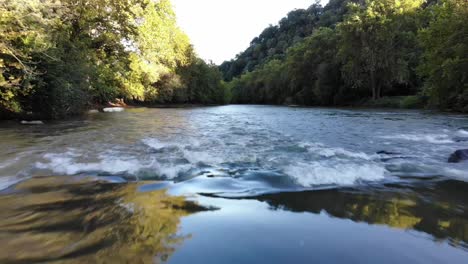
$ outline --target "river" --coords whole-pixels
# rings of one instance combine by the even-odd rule
[[[468,117],[424,111],[366,110],[233,105],[220,107],[177,109],[156,109],[136,108],[117,113],[97,113],[73,120],[48,122],[44,125],[26,126],[11,122],[0,122],[0,241],[4,247],[0,251],[0,263],[56,262],[61,263],[160,263],[311,263],[466,263],[468,256],[468,162],[448,163],[448,157],[458,149],[468,149]]]

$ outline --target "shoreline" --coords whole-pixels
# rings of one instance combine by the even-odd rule
[[[116,103],[118,104],[95,105],[77,115],[71,115],[60,118],[54,118],[46,117],[40,113],[7,113],[2,116],[0,114],[0,121],[28,121],[26,122],[35,121],[44,121],[68,120],[87,115],[91,113],[103,113],[105,108],[119,108],[128,109],[141,108],[164,109],[185,109],[207,107],[211,107],[235,105],[239,105],[252,106],[256,105],[261,106],[272,106],[294,108],[304,108],[311,109],[315,108],[320,109],[334,109],[357,110],[388,110],[411,111],[425,111],[437,114],[460,115],[466,116],[468,113],[448,109],[444,110],[435,108],[421,107],[414,107],[408,108],[392,106],[362,104],[335,106],[303,105],[301,104],[264,104],[258,103],[254,104],[236,103],[220,105],[222,104],[139,104],[132,103],[128,104],[124,104]]]

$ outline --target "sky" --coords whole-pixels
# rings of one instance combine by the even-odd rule
[[[289,11],[300,8],[306,8],[313,4],[316,0],[206,0],[172,0],[177,17],[179,25],[190,38],[192,43],[195,47],[197,54],[204,59],[219,64],[226,60],[232,59],[237,54],[246,49],[249,45],[252,39],[257,36],[270,24],[276,25],[280,19],[286,16]],[[322,4],[329,1],[322,0]]]

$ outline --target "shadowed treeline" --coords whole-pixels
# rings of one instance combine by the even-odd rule
[[[12,190],[0,196],[0,263],[25,263],[48,262],[60,263],[64,261],[71,263],[157,263],[167,260],[175,250],[177,246],[190,236],[180,236],[178,232],[181,217],[206,209],[181,197],[168,196],[164,190],[148,192],[138,192],[139,184],[117,184],[65,177],[50,177],[33,179],[19,184]]]

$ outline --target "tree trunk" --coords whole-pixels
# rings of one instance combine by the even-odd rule
[[[370,74],[371,81],[372,95],[372,99],[374,100],[378,99],[377,88],[375,77],[375,71],[371,71]]]
[[[377,94],[376,95],[377,99],[380,99],[382,95],[381,90],[382,86],[379,84],[381,83],[378,84],[376,90],[377,88]]]

